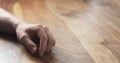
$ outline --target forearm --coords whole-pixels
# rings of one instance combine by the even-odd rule
[[[25,21],[15,17],[6,11],[0,8],[0,32],[3,32],[12,34],[16,34],[18,40],[32,53],[35,54],[39,53],[40,56],[42,56],[45,54],[43,53],[48,53],[51,49],[54,45],[55,47],[55,41],[53,37],[48,28],[38,24],[33,24],[25,23]],[[39,41],[36,41],[37,40]],[[37,46],[38,45],[40,46]]]
[[[23,23],[23,20],[17,18],[12,15],[6,11],[0,8],[0,32],[8,33],[12,34],[16,34],[16,28],[18,24]]]

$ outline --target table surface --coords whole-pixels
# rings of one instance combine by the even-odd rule
[[[37,58],[31,55],[15,38],[8,35],[0,34],[0,63],[120,63],[120,0],[0,0],[0,6],[13,14],[18,17],[23,19],[27,21],[27,22],[40,24],[48,26],[50,29],[55,38],[56,42],[57,42],[55,47],[53,48],[51,53],[47,55],[42,58]]]

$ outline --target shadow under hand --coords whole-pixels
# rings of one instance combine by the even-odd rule
[[[16,42],[17,44],[18,41],[16,37],[17,36],[12,34],[2,33],[0,31],[0,39],[9,40],[11,42]]]
[[[0,41],[1,39],[4,40],[8,40],[6,42],[11,44],[17,46],[18,49],[21,50],[21,53],[17,55],[20,57],[17,59],[20,59],[21,58],[23,63],[25,62],[26,63],[32,62],[35,63],[56,63],[54,62],[55,60],[53,51],[50,52],[46,54],[42,57],[41,57],[37,54],[36,56],[30,53],[26,48],[21,45],[20,44],[20,43],[17,39],[15,35],[7,34],[0,33]],[[16,49],[12,48],[15,49],[11,51],[16,51]],[[15,53],[17,54],[17,52]],[[4,45],[4,44],[3,43],[3,45]],[[11,45],[10,44],[10,46],[11,46]]]
[[[41,58],[45,63],[55,63],[55,56],[53,55],[55,55],[52,50],[50,53],[44,54],[46,55]]]

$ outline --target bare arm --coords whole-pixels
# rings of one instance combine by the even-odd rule
[[[0,32],[4,32],[12,34],[15,34],[17,32],[15,30],[18,24],[23,22],[23,20],[21,20],[15,17],[6,11],[1,8],[0,9]]]
[[[0,8],[0,32],[2,32],[12,34],[16,34],[19,41],[26,47],[27,47],[27,48],[31,53],[35,54],[37,53],[37,49],[40,56],[43,56],[45,52],[49,52],[54,45],[55,45],[55,41],[53,37],[50,33],[49,29],[46,27],[41,26],[43,25],[35,24],[31,24],[27,23],[23,20],[16,17],[12,15],[6,11]],[[35,37],[39,38],[39,43],[37,43],[33,42],[33,41]],[[38,45],[40,46],[37,46]]]

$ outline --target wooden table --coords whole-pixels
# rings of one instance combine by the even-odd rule
[[[120,63],[120,1],[118,0],[0,0],[0,6],[13,14],[18,17],[23,19],[27,21],[27,22],[40,24],[48,26],[50,29],[55,38],[56,42],[57,42],[51,53],[47,55],[40,59],[35,57],[30,54],[26,50],[15,38],[10,36],[11,35],[6,35],[0,34],[0,63]]]

